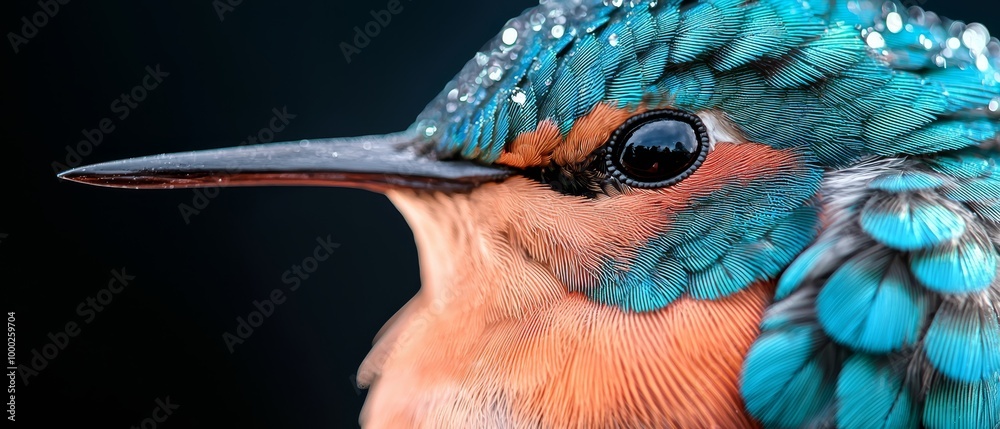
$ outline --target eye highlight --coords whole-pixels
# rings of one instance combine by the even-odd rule
[[[640,188],[655,188],[668,186],[683,180],[701,165],[709,149],[709,139],[707,128],[696,115],[678,110],[658,110],[639,114],[628,119],[612,134],[604,154],[607,171],[610,175],[627,185]]]

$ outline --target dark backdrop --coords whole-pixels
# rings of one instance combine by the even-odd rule
[[[243,2],[229,9],[225,0],[188,2],[144,1],[88,2],[73,0],[64,5],[14,51],[9,40],[3,47],[4,114],[0,222],[0,281],[3,285],[2,312],[16,311],[17,363],[37,372],[16,377],[18,422],[22,427],[55,427],[56,423],[127,428],[154,416],[168,418],[157,427],[355,427],[365,393],[354,388],[353,377],[377,330],[419,288],[418,270],[412,236],[402,218],[383,196],[361,191],[325,188],[234,188],[198,195],[191,190],[137,191],[102,189],[56,181],[52,162],[68,166],[150,154],[236,145],[252,134],[268,138],[273,109],[295,115],[275,136],[276,141],[401,131],[483,43],[533,1],[402,1],[402,11],[347,63],[339,44],[354,38],[354,28],[371,20],[370,11],[386,9],[387,0],[340,2]],[[274,289],[288,290],[283,273],[304,262],[315,271],[230,353],[224,340]],[[997,7],[970,0],[924,0],[925,7],[949,16],[979,21],[1000,33]],[[43,10],[36,0],[5,1],[0,27],[5,33],[24,31],[22,19]],[[112,102],[144,81],[148,66],[169,74],[139,102]],[[329,259],[310,265],[318,239],[340,244]],[[101,144],[78,146],[86,131]],[[152,409],[168,403],[175,407],[169,415]],[[114,275],[134,277],[121,289]],[[111,302],[92,306],[88,297]]]

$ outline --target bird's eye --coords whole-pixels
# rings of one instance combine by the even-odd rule
[[[701,165],[708,151],[709,141],[707,129],[696,115],[676,110],[658,110],[639,114],[630,118],[613,133],[605,152],[605,161],[609,173],[623,183],[634,187],[647,188],[664,187],[678,182],[688,176]]]

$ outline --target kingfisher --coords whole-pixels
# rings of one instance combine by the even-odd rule
[[[379,331],[356,379],[370,390],[359,420],[364,427],[547,428],[1000,428],[1000,150],[1000,43],[980,24],[951,20],[909,4],[869,0],[545,0],[505,24],[405,131],[379,136],[309,140],[162,155],[102,163],[63,172],[62,179],[104,186],[132,188],[287,185],[356,187],[386,194],[413,229],[421,268],[421,290]]]

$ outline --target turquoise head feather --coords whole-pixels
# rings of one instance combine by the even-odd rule
[[[973,145],[996,135],[1000,87],[1000,44],[983,26],[946,20],[917,8],[907,9],[897,3],[769,0],[667,1],[643,2],[578,0],[566,2],[546,2],[513,20],[465,66],[420,116],[416,126],[443,153],[492,163],[511,141],[546,120],[554,121],[564,134],[597,103],[608,102],[620,107],[668,105],[690,111],[719,110],[753,140],[779,148],[806,147],[825,165],[845,166],[871,155],[891,156],[923,154]]]

